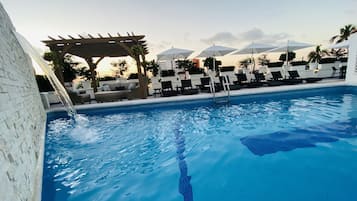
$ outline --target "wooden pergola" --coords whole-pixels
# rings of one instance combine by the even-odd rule
[[[78,37],[74,37],[69,34],[67,38],[60,36],[56,39],[50,36],[48,40],[41,41],[49,47],[51,51],[56,53],[61,59],[67,54],[74,55],[85,59],[90,69],[92,78],[92,85],[95,92],[97,91],[96,76],[96,67],[101,60],[106,57],[120,57],[129,56],[136,60],[140,89],[143,98],[147,98],[147,78],[142,75],[142,62],[145,61],[145,56],[148,52],[146,42],[144,39],[144,35],[127,34],[127,36],[122,36],[118,33],[115,37],[108,33],[108,36],[103,36],[99,33],[97,37],[89,34],[86,36],[78,35]],[[95,62],[94,58],[98,58]]]

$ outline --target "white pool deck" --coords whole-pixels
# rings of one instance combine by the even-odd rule
[[[196,95],[182,95],[170,97],[150,97],[146,99],[141,99],[126,101],[127,100],[122,101],[103,103],[96,103],[81,105],[76,105],[75,109],[79,110],[88,109],[95,109],[116,107],[120,107],[151,104],[164,103],[195,100],[212,99],[213,95],[210,93],[201,93]],[[348,83],[344,80],[329,79],[323,80],[317,83],[309,83],[294,85],[289,85],[270,87],[251,88],[247,89],[234,90],[230,91],[230,97],[237,97],[245,95],[262,94],[267,93],[292,91],[297,90],[312,89],[332,87],[343,86],[357,86],[354,84]],[[65,107],[59,106],[51,108],[46,111],[49,112],[63,111]],[[227,96],[227,92],[220,92],[216,93],[216,98]]]

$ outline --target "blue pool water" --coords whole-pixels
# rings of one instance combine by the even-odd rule
[[[57,201],[69,200],[74,201],[92,200],[109,201],[226,201],[238,200],[247,201],[301,201],[314,201],[318,200],[331,201],[357,201],[357,89],[349,87],[336,87],[332,88],[249,96],[233,98],[230,105],[214,105],[210,100],[145,106],[81,111],[84,115],[75,122],[58,114],[49,114],[47,130],[42,200]]]

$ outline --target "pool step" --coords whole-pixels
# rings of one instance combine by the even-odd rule
[[[222,97],[216,97],[214,101],[216,104],[226,104],[230,102],[228,97],[226,96]]]
[[[223,88],[223,90],[225,94],[225,96],[218,97],[215,95],[215,91],[213,91],[213,101],[218,104],[227,103],[231,102],[230,101],[230,86],[228,81],[228,77],[226,76],[221,76],[220,79],[221,84]],[[212,84],[213,85],[212,88],[214,89],[215,86]],[[213,80],[212,77],[211,80]],[[213,83],[213,82],[214,81],[210,82]]]

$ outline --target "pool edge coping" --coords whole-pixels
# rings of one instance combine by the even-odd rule
[[[101,109],[108,108],[129,106],[144,105],[164,103],[180,102],[185,101],[205,100],[212,99],[212,93],[202,93],[195,95],[187,95],[168,97],[164,97],[149,99],[142,99],[126,101],[121,101],[105,103],[98,103],[82,105],[75,105],[76,110]],[[318,83],[313,83],[297,85],[290,85],[271,87],[266,87],[247,89],[243,89],[230,91],[230,97],[236,97],[250,95],[269,94],[267,93],[283,92],[294,91],[308,89],[313,89],[334,87],[345,86],[357,86],[357,84],[353,83],[349,83],[345,81],[332,81],[334,82]],[[65,111],[64,107],[59,107],[46,110],[46,113],[59,112]],[[216,98],[218,98],[226,96],[225,92],[216,93]]]

